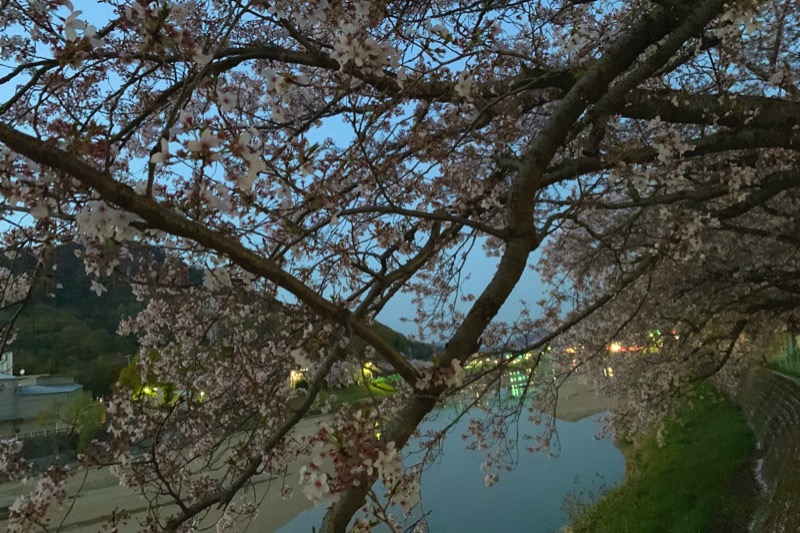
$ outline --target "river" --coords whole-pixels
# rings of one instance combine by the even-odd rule
[[[422,511],[428,513],[429,531],[433,533],[542,533],[559,530],[570,521],[564,502],[571,496],[579,496],[584,502],[593,501],[598,497],[601,487],[611,487],[621,482],[624,474],[624,458],[610,438],[595,438],[602,426],[598,416],[590,416],[574,422],[558,420],[556,424],[561,451],[555,458],[543,453],[519,451],[517,466],[512,472],[501,472],[499,483],[487,489],[480,467],[483,458],[480,452],[466,450],[459,436],[466,428],[467,420],[462,420],[446,442],[442,459],[422,474]],[[282,533],[306,533],[319,526],[326,507],[320,506],[304,512],[278,531]],[[424,429],[442,427],[448,418],[439,415],[437,420],[427,423]]]

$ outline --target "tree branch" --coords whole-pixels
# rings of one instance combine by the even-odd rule
[[[52,144],[40,140],[0,123],[0,141],[16,152],[42,165],[65,172],[87,186],[97,191],[104,200],[144,219],[153,228],[192,240],[227,257],[248,272],[266,278],[292,294],[314,311],[350,329],[374,348],[410,383],[416,383],[417,373],[407,360],[363,321],[352,316],[349,312],[326,299],[298,279],[282,269],[273,261],[259,255],[223,234],[204,225],[193,221],[161,205],[151,198],[137,194],[130,186],[116,181],[109,175],[100,171]]]

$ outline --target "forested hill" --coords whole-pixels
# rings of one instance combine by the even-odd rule
[[[75,255],[76,247],[65,246],[57,249],[57,260],[45,269],[46,277],[38,282],[31,299],[16,322],[18,331],[16,339],[9,349],[14,355],[15,374],[24,368],[26,374],[49,373],[66,373],[74,375],[78,381],[97,395],[108,394],[120,371],[127,363],[128,357],[137,353],[136,340],[117,335],[116,330],[121,318],[135,313],[144,306],[134,298],[127,284],[114,275],[103,283],[108,291],[99,296],[90,290],[91,278],[86,275],[83,261]]]
[[[114,275],[102,283],[108,291],[99,296],[91,291],[91,278],[86,275],[83,262],[75,253],[77,248],[65,246],[57,250],[57,268],[48,265],[46,278],[38,284],[28,304],[23,310],[16,322],[17,338],[8,349],[14,353],[15,374],[24,369],[26,374],[51,373],[65,373],[74,375],[77,381],[98,396],[109,394],[122,368],[127,365],[129,357],[137,354],[137,345],[133,338],[117,336],[116,332],[120,319],[138,312],[145,304],[136,301],[125,281]],[[377,332],[397,349],[411,358],[430,359],[434,349],[426,344],[409,340],[401,334],[381,324],[375,324]]]
[[[402,334],[383,324],[375,322],[373,326],[377,333],[396,349],[411,359],[421,359],[428,360],[432,359],[435,350],[433,345],[413,340],[406,337]]]

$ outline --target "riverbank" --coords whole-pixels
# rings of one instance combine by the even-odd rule
[[[120,533],[133,533],[140,530],[139,522],[147,516],[148,504],[139,493],[126,487],[119,486],[118,478],[110,473],[108,468],[94,468],[78,473],[69,480],[67,494],[79,493],[69,514],[66,508],[53,512],[50,518],[50,524],[58,524],[64,519],[60,532],[97,530],[113,511],[128,513],[129,518],[116,530]],[[296,489],[291,497],[285,500],[280,497],[280,480],[273,480],[266,476],[256,476],[253,481],[254,492],[248,495],[259,502],[259,512],[248,528],[252,531],[275,531],[289,523],[300,513],[313,507],[313,503],[306,498],[296,485],[299,469],[306,462],[301,460],[291,466],[287,482]],[[608,409],[608,402],[597,396],[593,389],[577,380],[571,378],[560,387],[557,414],[559,419],[574,422]],[[0,510],[8,508],[19,494],[24,494],[32,490],[30,485],[9,482],[0,484]],[[337,402],[351,402],[360,400],[372,395],[387,395],[394,391],[384,387],[368,391],[344,389],[337,391]],[[305,418],[296,428],[297,435],[309,435],[319,421],[319,417]],[[160,514],[166,515],[176,510],[173,506],[165,505],[159,508]],[[5,530],[7,522],[0,519],[0,530]],[[203,524],[213,523],[214,512]],[[73,505],[71,498],[66,505]]]
[[[674,420],[666,423],[664,446],[659,446],[655,429],[632,442],[621,443],[621,448],[626,457],[626,481],[619,487],[612,490],[596,505],[585,510],[568,530],[575,533],[626,533],[693,532],[697,531],[727,533],[747,532],[758,491],[752,472],[755,439],[740,408],[709,386],[702,386],[691,404]]]
[[[556,418],[569,422],[574,422],[593,415],[609,411],[613,405],[610,400],[599,395],[595,388],[573,376],[559,386],[558,395],[558,401],[556,409]]]
[[[103,467],[79,471],[67,483],[67,494],[79,494],[75,499],[68,498],[66,506],[49,514],[49,527],[64,532],[98,531],[113,512],[127,514],[128,518],[115,529],[119,533],[135,533],[141,531],[140,521],[145,519],[149,511],[148,504],[138,491],[119,485],[119,479],[110,473],[108,468]],[[295,490],[291,497],[283,499],[280,494],[281,481],[262,475],[253,478],[253,488],[247,493],[248,500],[259,502],[259,513],[249,524],[249,530],[263,532],[275,531],[289,522],[301,512],[313,507],[313,503],[307,499],[301,490]],[[34,487],[29,483],[7,482],[0,484],[0,509],[7,509],[20,494],[27,494]],[[320,417],[303,419],[294,429],[296,436],[306,435],[315,430]],[[287,481],[294,488],[299,476],[299,469],[307,462],[301,459],[290,466]],[[160,515],[165,516],[177,511],[177,506],[164,505],[159,508]],[[220,513],[212,511],[203,524],[210,527]],[[0,532],[8,528],[8,521],[0,520]],[[63,520],[61,527],[55,528]]]

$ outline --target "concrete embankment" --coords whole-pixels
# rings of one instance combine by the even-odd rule
[[[746,413],[751,426],[758,440],[760,451],[756,461],[754,474],[763,492],[762,498],[750,530],[779,533],[800,531],[800,380],[760,368],[755,368],[746,375],[734,396]]]

